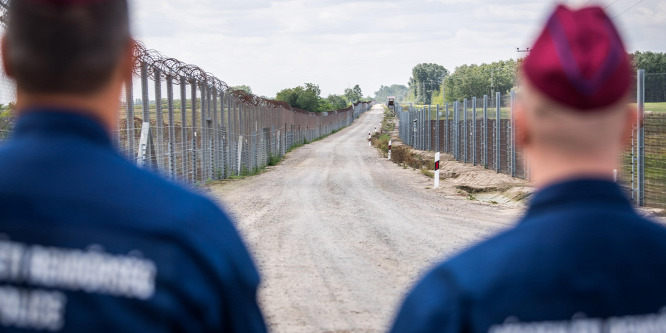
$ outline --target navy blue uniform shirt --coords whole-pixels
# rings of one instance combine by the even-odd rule
[[[486,332],[490,329],[500,332],[550,332],[555,332],[557,327],[571,329],[573,324],[588,324],[607,328],[614,324],[622,331],[622,323],[630,322],[645,328],[655,325],[666,330],[666,315],[656,316],[666,305],[666,229],[637,215],[618,185],[611,182],[592,180],[576,180],[553,185],[538,192],[533,198],[526,214],[517,226],[443,263],[427,274],[407,297],[396,319],[392,332]],[[646,331],[640,328],[634,332]]]
[[[36,330],[62,332],[264,332],[266,328],[256,298],[259,277],[251,258],[229,218],[211,201],[168,182],[149,172],[139,169],[114,150],[109,136],[98,122],[86,117],[56,110],[30,110],[19,118],[12,141],[0,147],[0,332]]]

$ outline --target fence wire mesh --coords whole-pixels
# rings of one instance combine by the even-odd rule
[[[262,98],[229,88],[224,82],[195,66],[185,64],[175,59],[161,56],[157,51],[145,49],[141,44],[137,43],[136,53],[137,61],[134,77],[125,85],[121,98],[117,129],[113,134],[117,149],[126,157],[141,166],[151,169],[167,178],[180,182],[197,183],[250,174],[276,161],[295,145],[306,143],[348,126],[361,114],[371,107],[371,102],[358,102],[347,108],[328,112],[314,113],[292,108],[286,103]],[[6,142],[10,136],[15,120],[13,109],[15,98],[15,85],[3,75],[0,79],[0,143]]]
[[[480,166],[519,178],[529,179],[529,165],[521,148],[516,144],[515,123],[515,106],[516,96],[513,91],[505,95],[487,96],[448,103],[442,106],[430,106],[431,109],[441,109],[439,120],[431,121],[429,126],[422,126],[418,119],[428,107],[416,106],[403,107],[398,114],[401,128],[400,135],[403,142],[415,148],[423,150],[435,150],[439,142],[439,151],[451,155],[455,160]],[[618,176],[618,181],[635,203],[639,205],[666,209],[666,73],[648,73],[643,76],[643,82],[639,71],[637,102],[644,98],[644,103],[637,103],[639,110],[643,104],[644,114],[640,126],[634,130],[632,143],[622,156]],[[424,145],[419,138],[430,137],[429,145]]]

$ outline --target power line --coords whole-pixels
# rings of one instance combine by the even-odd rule
[[[622,12],[612,18],[614,19],[624,14],[635,7],[639,4],[643,2],[645,0],[639,0],[639,1]]]
[[[620,0],[616,0],[612,2],[606,6],[604,7],[607,9],[609,8],[614,4]]]

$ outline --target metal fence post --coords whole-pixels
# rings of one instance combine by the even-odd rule
[[[452,133],[452,145],[453,155],[455,160],[458,160],[458,127],[459,129],[458,122],[458,101],[454,101],[452,107],[452,123],[451,127]]]
[[[483,160],[484,168],[488,169],[488,112],[488,95],[484,95],[483,100]]]
[[[431,109],[431,105],[428,105],[428,115],[427,119],[428,135],[428,151],[432,151],[432,124],[431,120],[432,118]]]
[[[180,89],[181,111],[181,165],[182,169],[180,177],[183,179],[187,179],[188,153],[187,127],[187,119],[186,115],[187,107],[187,99],[186,92],[187,94],[186,86],[187,82],[185,77],[181,75],[180,80]]]
[[[141,81],[142,103],[142,122],[150,122],[150,114],[148,78],[148,65],[144,62],[143,62],[140,69],[141,75]],[[137,160],[137,163],[143,163],[143,161]],[[151,135],[151,132],[147,132],[147,135]],[[153,165],[151,161],[150,165]],[[150,141],[152,142],[152,138]]]
[[[419,150],[425,150],[425,107],[421,107],[420,110],[420,115],[419,120],[420,124],[419,129],[420,133],[419,140],[420,138]]]
[[[446,103],[445,104],[445,149],[447,153],[447,154],[451,152],[449,141],[450,132],[449,130],[450,126],[449,121],[449,106],[448,102]]]
[[[197,159],[198,161],[197,153],[197,117],[196,113],[197,107],[197,82],[193,80],[191,83],[191,110],[193,134],[192,137],[191,163],[191,180],[193,183],[197,181],[197,176],[196,172],[197,168]]]
[[[516,178],[517,164],[516,136],[515,125],[515,90],[511,89],[511,100],[510,104],[511,112],[510,118],[511,117],[510,123],[511,127],[511,176]]]
[[[136,153],[134,150],[135,129],[134,122],[134,108],[133,85],[131,76],[127,81],[125,86],[126,104],[126,115],[127,149],[127,156],[130,158],[136,158]]]
[[[464,162],[467,163],[469,162],[469,138],[468,127],[469,129],[468,122],[468,101],[466,97],[463,102],[464,117],[463,126],[463,134],[464,140],[463,138],[464,150]]]
[[[219,180],[221,173],[220,159],[219,148],[219,134],[218,111],[218,93],[217,88],[212,87],[212,115],[213,127],[211,135],[213,135],[212,144],[213,144],[213,148],[211,153],[213,157],[212,161],[214,174],[213,175],[213,179]]]
[[[496,138],[495,147],[496,153],[495,151],[496,163],[496,171],[499,173],[501,170],[501,93],[497,91],[496,96],[496,127],[495,134]]]
[[[209,171],[210,164],[208,163],[209,159],[209,149],[208,132],[208,128],[207,124],[209,115],[207,114],[208,108],[208,87],[206,81],[202,82],[200,87],[201,93],[201,149],[202,153],[201,164],[202,171],[201,180],[205,182],[210,179],[210,169]]]
[[[164,165],[164,137],[162,105],[161,82],[161,71],[157,68],[153,68],[154,81],[155,85],[155,98],[156,120],[156,134],[157,138],[156,142],[157,146],[156,152],[157,156],[157,161],[158,167],[161,172]]]
[[[176,175],[175,168],[176,170],[175,145],[176,140],[175,137],[175,126],[174,109],[173,86],[173,78],[170,74],[166,79],[167,100],[168,114],[168,123],[169,121],[168,130],[169,143],[168,152],[169,161],[168,163],[169,175],[172,180],[176,179]]]
[[[477,113],[476,115],[477,107],[477,98],[473,96],[472,103],[472,162],[475,167],[477,164],[477,130],[476,126],[477,120]]]
[[[435,117],[437,122],[437,143],[435,148],[437,148],[437,152],[441,152],[439,150],[439,104],[437,104],[437,110],[434,111],[437,112],[437,116]]]
[[[234,144],[233,146],[234,141],[233,130],[234,130],[233,115],[234,114],[232,106],[232,95],[226,94],[227,101],[226,105],[227,111],[227,118],[226,135],[227,133],[226,142],[226,154],[227,160],[226,164],[227,166],[226,177],[231,177],[234,173],[234,150],[233,152]]]
[[[421,128],[423,137],[421,141],[421,150],[428,150],[428,145],[426,142],[428,139],[428,134],[427,129],[428,131],[427,120],[428,118],[426,114],[427,112],[425,105],[421,111],[421,115],[422,113],[423,117],[421,117]]]
[[[637,198],[637,204],[640,208],[645,205],[645,139],[644,114],[645,92],[645,70],[639,69],[637,75],[637,122]]]

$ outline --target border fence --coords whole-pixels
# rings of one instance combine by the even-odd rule
[[[231,89],[222,81],[198,67],[185,64],[175,59],[163,57],[154,50],[147,50],[137,42],[135,75],[126,83],[121,100],[117,129],[114,133],[116,147],[129,159],[172,180],[191,183],[199,183],[250,174],[284,156],[290,148],[323,137],[352,124],[357,117],[372,106],[372,102],[358,102],[347,108],[328,112],[314,113],[290,107],[287,103],[261,98],[242,91]],[[12,81],[3,76],[0,82],[0,143],[8,139],[14,124],[13,105],[15,98],[15,88]]]
[[[420,150],[441,152],[451,155],[455,160],[479,166],[515,177],[529,180],[529,165],[522,150],[516,145],[515,120],[514,116],[516,95],[515,91],[511,91],[507,96],[498,93],[494,96],[486,96],[447,103],[443,105],[414,106],[397,105],[396,110],[399,120],[399,134],[402,141],[407,145]],[[666,73],[648,74],[640,69],[637,73],[637,92],[638,126],[634,129],[632,143],[623,156],[621,166],[618,172],[618,180],[636,205],[666,209]],[[650,88],[646,97],[646,80]]]
[[[137,49],[137,68],[135,78],[126,84],[117,137],[118,148],[140,165],[149,167],[170,178],[194,183],[222,179],[254,172],[262,167],[270,164],[271,160],[283,156],[293,146],[315,140],[348,126],[361,114],[371,107],[371,102],[359,102],[347,108],[328,112],[315,113],[292,108],[286,103],[262,98],[229,88],[225,83],[195,66],[187,65],[170,58],[164,58],[154,51],[147,51],[139,45]],[[135,92],[140,93],[140,98],[135,99]]]

